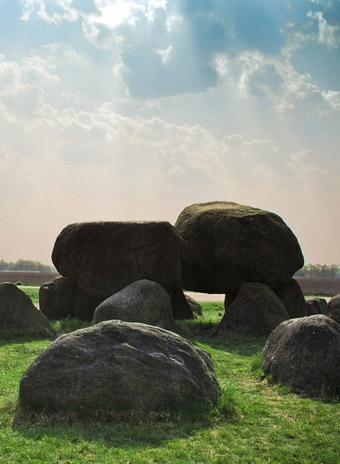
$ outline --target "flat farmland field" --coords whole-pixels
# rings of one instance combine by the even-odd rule
[[[53,279],[59,275],[57,272],[44,272],[22,271],[0,271],[0,283],[5,282],[9,282],[13,283],[20,282],[27,285],[32,284],[37,285],[41,285]]]
[[[296,278],[296,279],[300,285],[302,290],[305,295],[313,294],[318,295],[327,295],[332,296],[330,295],[340,294],[340,278]]]

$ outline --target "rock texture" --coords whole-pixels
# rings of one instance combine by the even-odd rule
[[[252,334],[258,336],[269,335],[275,327],[283,321],[290,318],[283,303],[280,299],[266,284],[258,283],[246,283],[241,286],[239,291],[230,304],[226,304],[224,315],[218,329],[218,333],[228,330],[236,332]]]
[[[76,282],[64,277],[58,277],[41,286],[39,292],[39,298],[40,310],[48,319],[57,320],[63,319],[69,317],[75,317],[84,320],[92,320],[95,309],[102,300],[102,298],[95,297],[87,295],[78,285]]]
[[[290,281],[278,288],[274,290],[275,292],[283,302],[289,315],[289,318],[295,318],[307,316],[307,312],[304,295],[299,284],[295,279],[291,279]]]
[[[14,284],[10,283],[0,283],[0,333],[4,333],[8,332],[16,334],[36,335],[43,333],[51,327],[47,319],[34,305],[28,296]]]
[[[306,314],[307,316],[319,314],[328,315],[328,305],[326,300],[322,298],[314,298],[305,301]]]
[[[189,295],[185,294],[185,297],[190,307],[192,312],[195,317],[202,316],[202,308],[199,302],[198,302],[193,298]]]
[[[70,224],[57,236],[52,255],[52,260],[61,275],[76,281],[87,294],[105,299],[137,280],[146,279],[159,283],[170,295],[172,302],[173,314],[175,318],[191,318],[192,314],[182,291],[181,276],[181,250],[183,242],[171,224],[167,222],[95,222],[91,223]]]
[[[272,332],[264,348],[263,361],[263,370],[266,375],[271,374],[275,381],[284,383],[299,391],[314,395],[327,394],[332,394],[335,388],[339,388],[340,380],[340,326],[336,322],[324,315],[315,315],[296,319],[291,319],[282,323]]]
[[[336,294],[333,298],[332,297],[328,303],[328,313],[329,317],[330,317],[340,324],[340,294],[337,295]]]
[[[238,291],[239,287],[246,282],[263,282],[274,288],[289,282],[295,272],[302,267],[304,262],[300,247],[296,237],[280,217],[273,213],[246,206],[228,202],[212,202],[192,205],[184,209],[178,218],[175,227],[185,243],[182,263],[183,287],[188,290],[210,293],[225,293]]]
[[[43,352],[24,373],[20,385],[20,401],[23,406],[34,410],[45,409],[55,411],[73,411],[88,416],[101,412],[105,413],[127,411],[147,413],[167,408],[173,402],[216,402],[219,390],[210,355],[178,335],[160,328],[143,324],[114,321],[106,321],[86,329],[82,329],[60,337]]]
[[[174,323],[170,296],[158,283],[144,279],[131,284],[119,292],[106,299],[96,308],[93,319],[94,324],[107,320],[116,319],[128,322],[138,322],[165,328],[163,329],[174,330]]]

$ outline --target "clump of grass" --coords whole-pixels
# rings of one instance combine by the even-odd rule
[[[218,417],[222,417],[230,420],[236,417],[241,404],[240,397],[238,389],[235,384],[228,381],[221,384],[221,389],[217,405],[213,408],[212,412],[213,416]]]
[[[84,321],[80,319],[71,317],[68,317],[65,319],[54,321],[50,321],[51,325],[57,336],[75,331],[76,330],[88,327],[92,324],[88,321]]]
[[[263,357],[263,352],[262,350],[252,356],[250,364],[251,370],[256,376],[258,378],[262,377],[263,375],[262,365]]]

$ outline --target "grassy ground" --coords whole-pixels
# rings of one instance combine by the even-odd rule
[[[88,424],[73,422],[72,417],[65,422],[42,415],[37,418],[20,416],[17,409],[18,387],[23,372],[42,350],[52,342],[47,339],[0,339],[0,463],[119,463],[125,464],[204,463],[338,463],[340,454],[340,399],[314,399],[301,397],[280,386],[273,386],[260,379],[261,352],[266,339],[233,336],[215,337],[209,336],[223,312],[223,303],[203,303],[203,316],[200,320],[180,322],[178,331],[211,353],[220,383],[225,386],[236,409],[229,417],[220,413],[196,420],[183,417],[179,419],[144,423],[128,423],[118,424],[108,423]],[[77,327],[77,321],[68,320],[55,324],[55,329],[60,333]]]

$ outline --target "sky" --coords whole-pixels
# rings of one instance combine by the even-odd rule
[[[181,211],[190,204],[217,200],[230,201],[269,210],[281,216],[298,238],[307,263],[340,264],[340,213],[340,0],[9,0],[0,1],[0,260],[30,259],[49,264],[55,239],[67,224],[86,221],[166,220],[174,224]]]

